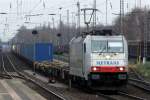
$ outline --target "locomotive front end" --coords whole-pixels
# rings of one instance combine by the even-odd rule
[[[88,81],[91,86],[117,86],[115,87],[121,86],[125,86],[127,82],[128,78],[128,52],[127,43],[126,39],[122,36],[92,36],[91,39],[91,67],[87,70],[89,70],[88,79],[90,81]]]

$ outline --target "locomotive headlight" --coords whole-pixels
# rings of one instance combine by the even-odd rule
[[[91,71],[94,72],[98,71],[98,68],[96,67],[91,67]]]
[[[98,69],[95,67],[93,67],[93,71],[96,71]]]
[[[125,69],[122,67],[119,68],[121,72],[122,71]]]

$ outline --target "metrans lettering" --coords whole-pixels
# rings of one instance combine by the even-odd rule
[[[119,65],[119,61],[97,61],[96,64],[99,65]]]

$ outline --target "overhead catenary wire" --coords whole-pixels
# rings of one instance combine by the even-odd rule
[[[41,3],[42,5],[42,1],[41,0],[36,4],[35,5],[29,12],[30,15]]]

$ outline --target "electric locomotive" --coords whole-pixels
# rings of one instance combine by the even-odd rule
[[[71,77],[72,82],[75,82],[79,84],[85,84],[90,87],[103,90],[112,89],[119,89],[125,86],[126,86],[128,79],[128,48],[127,41],[123,35],[112,35],[112,34],[110,30],[104,30],[100,31],[95,31],[90,34],[88,34],[73,38],[70,43],[70,61],[69,59],[70,68],[69,73]]]

